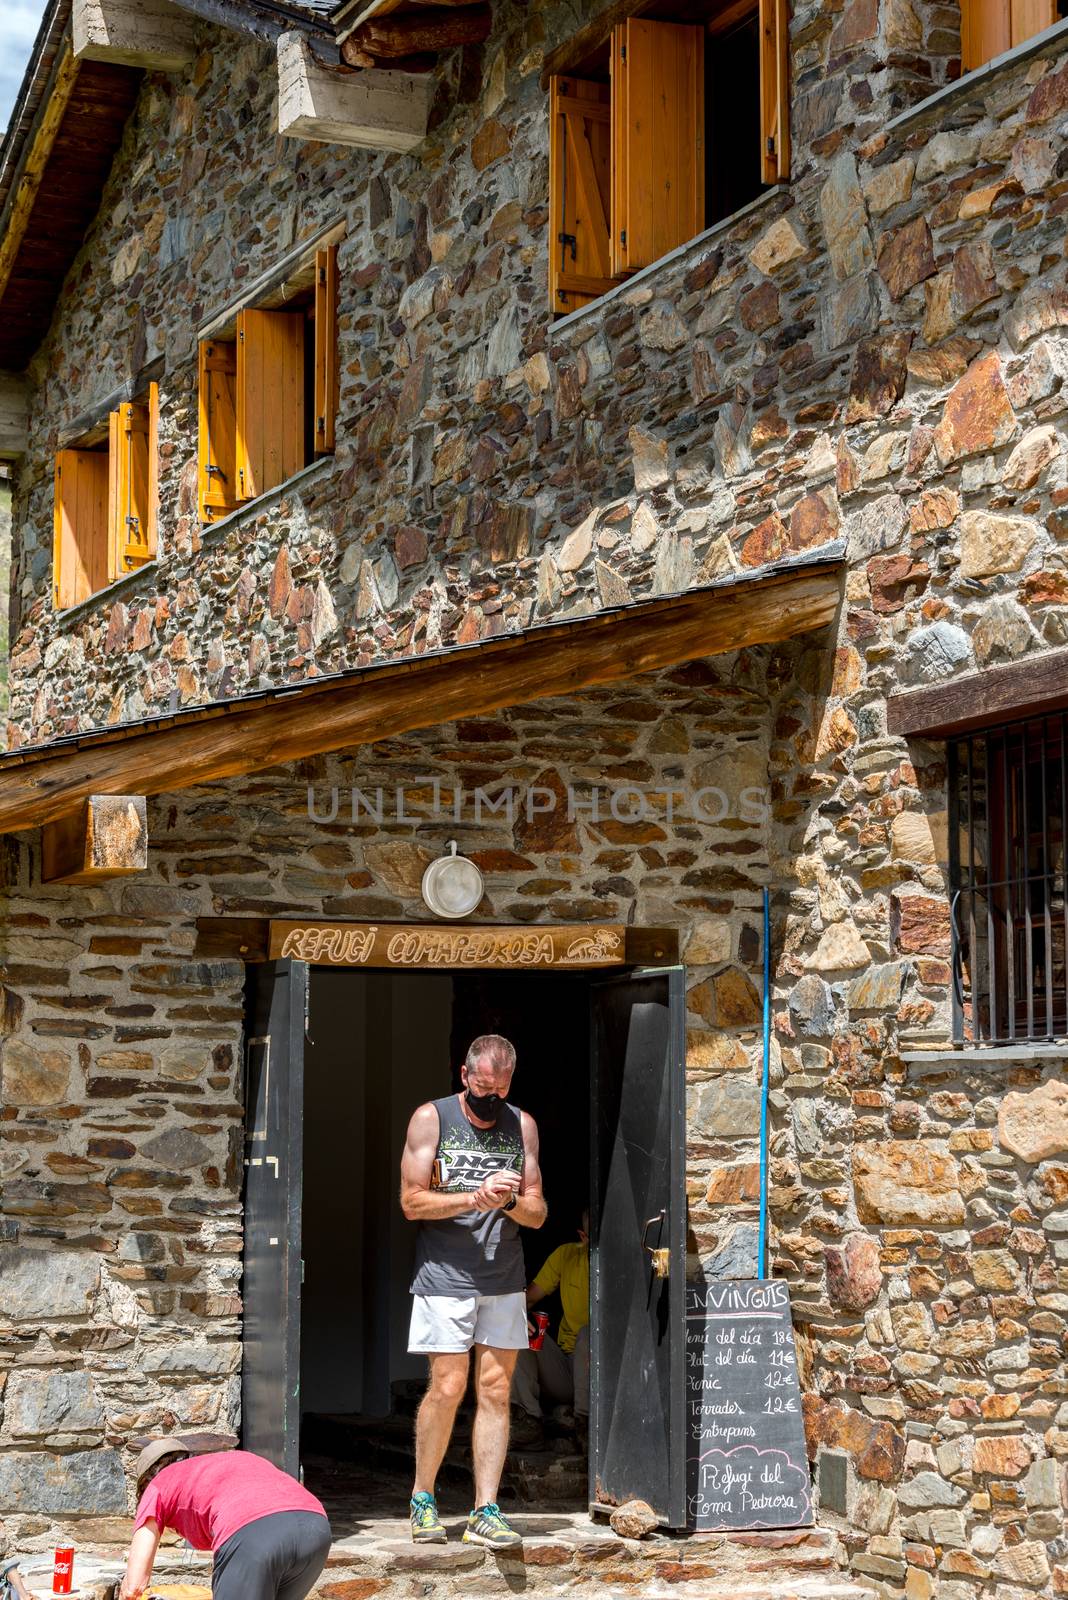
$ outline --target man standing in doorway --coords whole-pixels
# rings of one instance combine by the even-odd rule
[[[486,1034],[473,1040],[461,1070],[462,1092],[419,1106],[410,1120],[401,1166],[401,1207],[407,1219],[419,1222],[408,1351],[428,1356],[431,1377],[416,1422],[416,1475],[411,1504],[412,1539],[440,1543],[447,1537],[436,1507],[436,1479],[467,1384],[471,1349],[474,1357],[477,1408],[472,1437],[476,1496],[462,1540],[500,1550],[522,1541],[501,1514],[496,1499],[508,1446],[510,1389],[517,1352],[528,1345],[524,1259],[517,1225],[540,1228],[547,1214],[539,1168],[537,1128],[532,1118],[507,1101],[516,1061],[514,1046],[500,1035]]]

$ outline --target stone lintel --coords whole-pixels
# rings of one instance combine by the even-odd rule
[[[91,795],[76,812],[46,824],[42,831],[42,883],[88,884],[102,879],[135,874],[147,868],[147,822],[145,797],[136,795]]]
[[[194,20],[166,0],[73,0],[72,21],[73,47],[76,58],[161,71],[178,71],[190,65],[195,57]]]
[[[406,152],[418,145],[426,135],[428,114],[436,80],[432,74],[416,75],[376,69],[344,74],[317,63],[303,34],[290,32],[280,35],[277,48],[278,76],[278,125],[280,134],[323,142]]]

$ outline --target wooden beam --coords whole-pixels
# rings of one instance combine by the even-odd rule
[[[892,692],[887,700],[887,727],[891,735],[942,738],[991,724],[1068,708],[1068,649],[1038,651],[1018,661],[989,668],[931,686]]]
[[[53,146],[63,120],[78,73],[79,63],[68,47],[59,61],[48,97],[28,142],[28,147],[8,203],[6,223],[0,243],[0,300],[7,288]]]
[[[0,459],[11,460],[24,453],[28,445],[28,416],[29,408],[28,389],[25,379],[19,374],[8,372],[0,372]]]
[[[342,60],[357,66],[364,56],[388,59],[429,52],[438,52],[461,45],[481,43],[489,36],[492,24],[491,7],[485,3],[455,9],[420,7],[383,18],[377,16],[365,23],[346,39],[341,48]]]
[[[135,874],[147,869],[147,822],[145,797],[140,795],[93,794],[76,811],[49,823],[42,830],[42,883],[88,884],[104,879]]]
[[[199,917],[196,922],[196,938],[193,954],[199,960],[240,960],[246,963],[265,962],[269,957],[272,923],[267,917]],[[625,931],[625,964],[636,966],[660,966],[677,964],[679,960],[679,934],[677,928],[662,926],[626,926]],[[343,922],[334,925],[341,927],[352,926]],[[524,925],[525,931],[534,925]]]
[[[781,641],[828,625],[840,602],[840,559],[824,561],[633,605],[437,653],[352,671],[337,677],[121,729],[104,730],[43,751],[13,751],[0,758],[0,833],[37,826],[70,812],[92,793],[175,793],[192,785],[257,772],[312,755],[354,747],[514,705],[628,679],[668,666],[749,646]]]
[[[425,138],[434,85],[430,77],[375,70],[355,74],[332,71],[315,60],[302,33],[290,32],[280,35],[277,46],[279,133],[294,137],[366,148],[410,151]]]
[[[195,24],[188,15],[166,0],[72,0],[72,32],[74,53],[78,58],[162,71],[178,71],[192,64],[196,56]]]

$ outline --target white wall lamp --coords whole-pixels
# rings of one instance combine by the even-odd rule
[[[447,853],[433,861],[425,870],[421,884],[422,899],[429,910],[441,918],[458,919],[466,916],[476,909],[484,894],[484,877],[473,861],[457,853],[457,841],[449,840]]]

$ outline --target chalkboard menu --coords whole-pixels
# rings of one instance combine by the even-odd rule
[[[773,1280],[722,1280],[686,1286],[686,1349],[688,1432],[688,1497],[690,1526],[697,1530],[783,1528],[813,1524],[811,1483],[803,1427],[795,1345],[787,1285]]]

